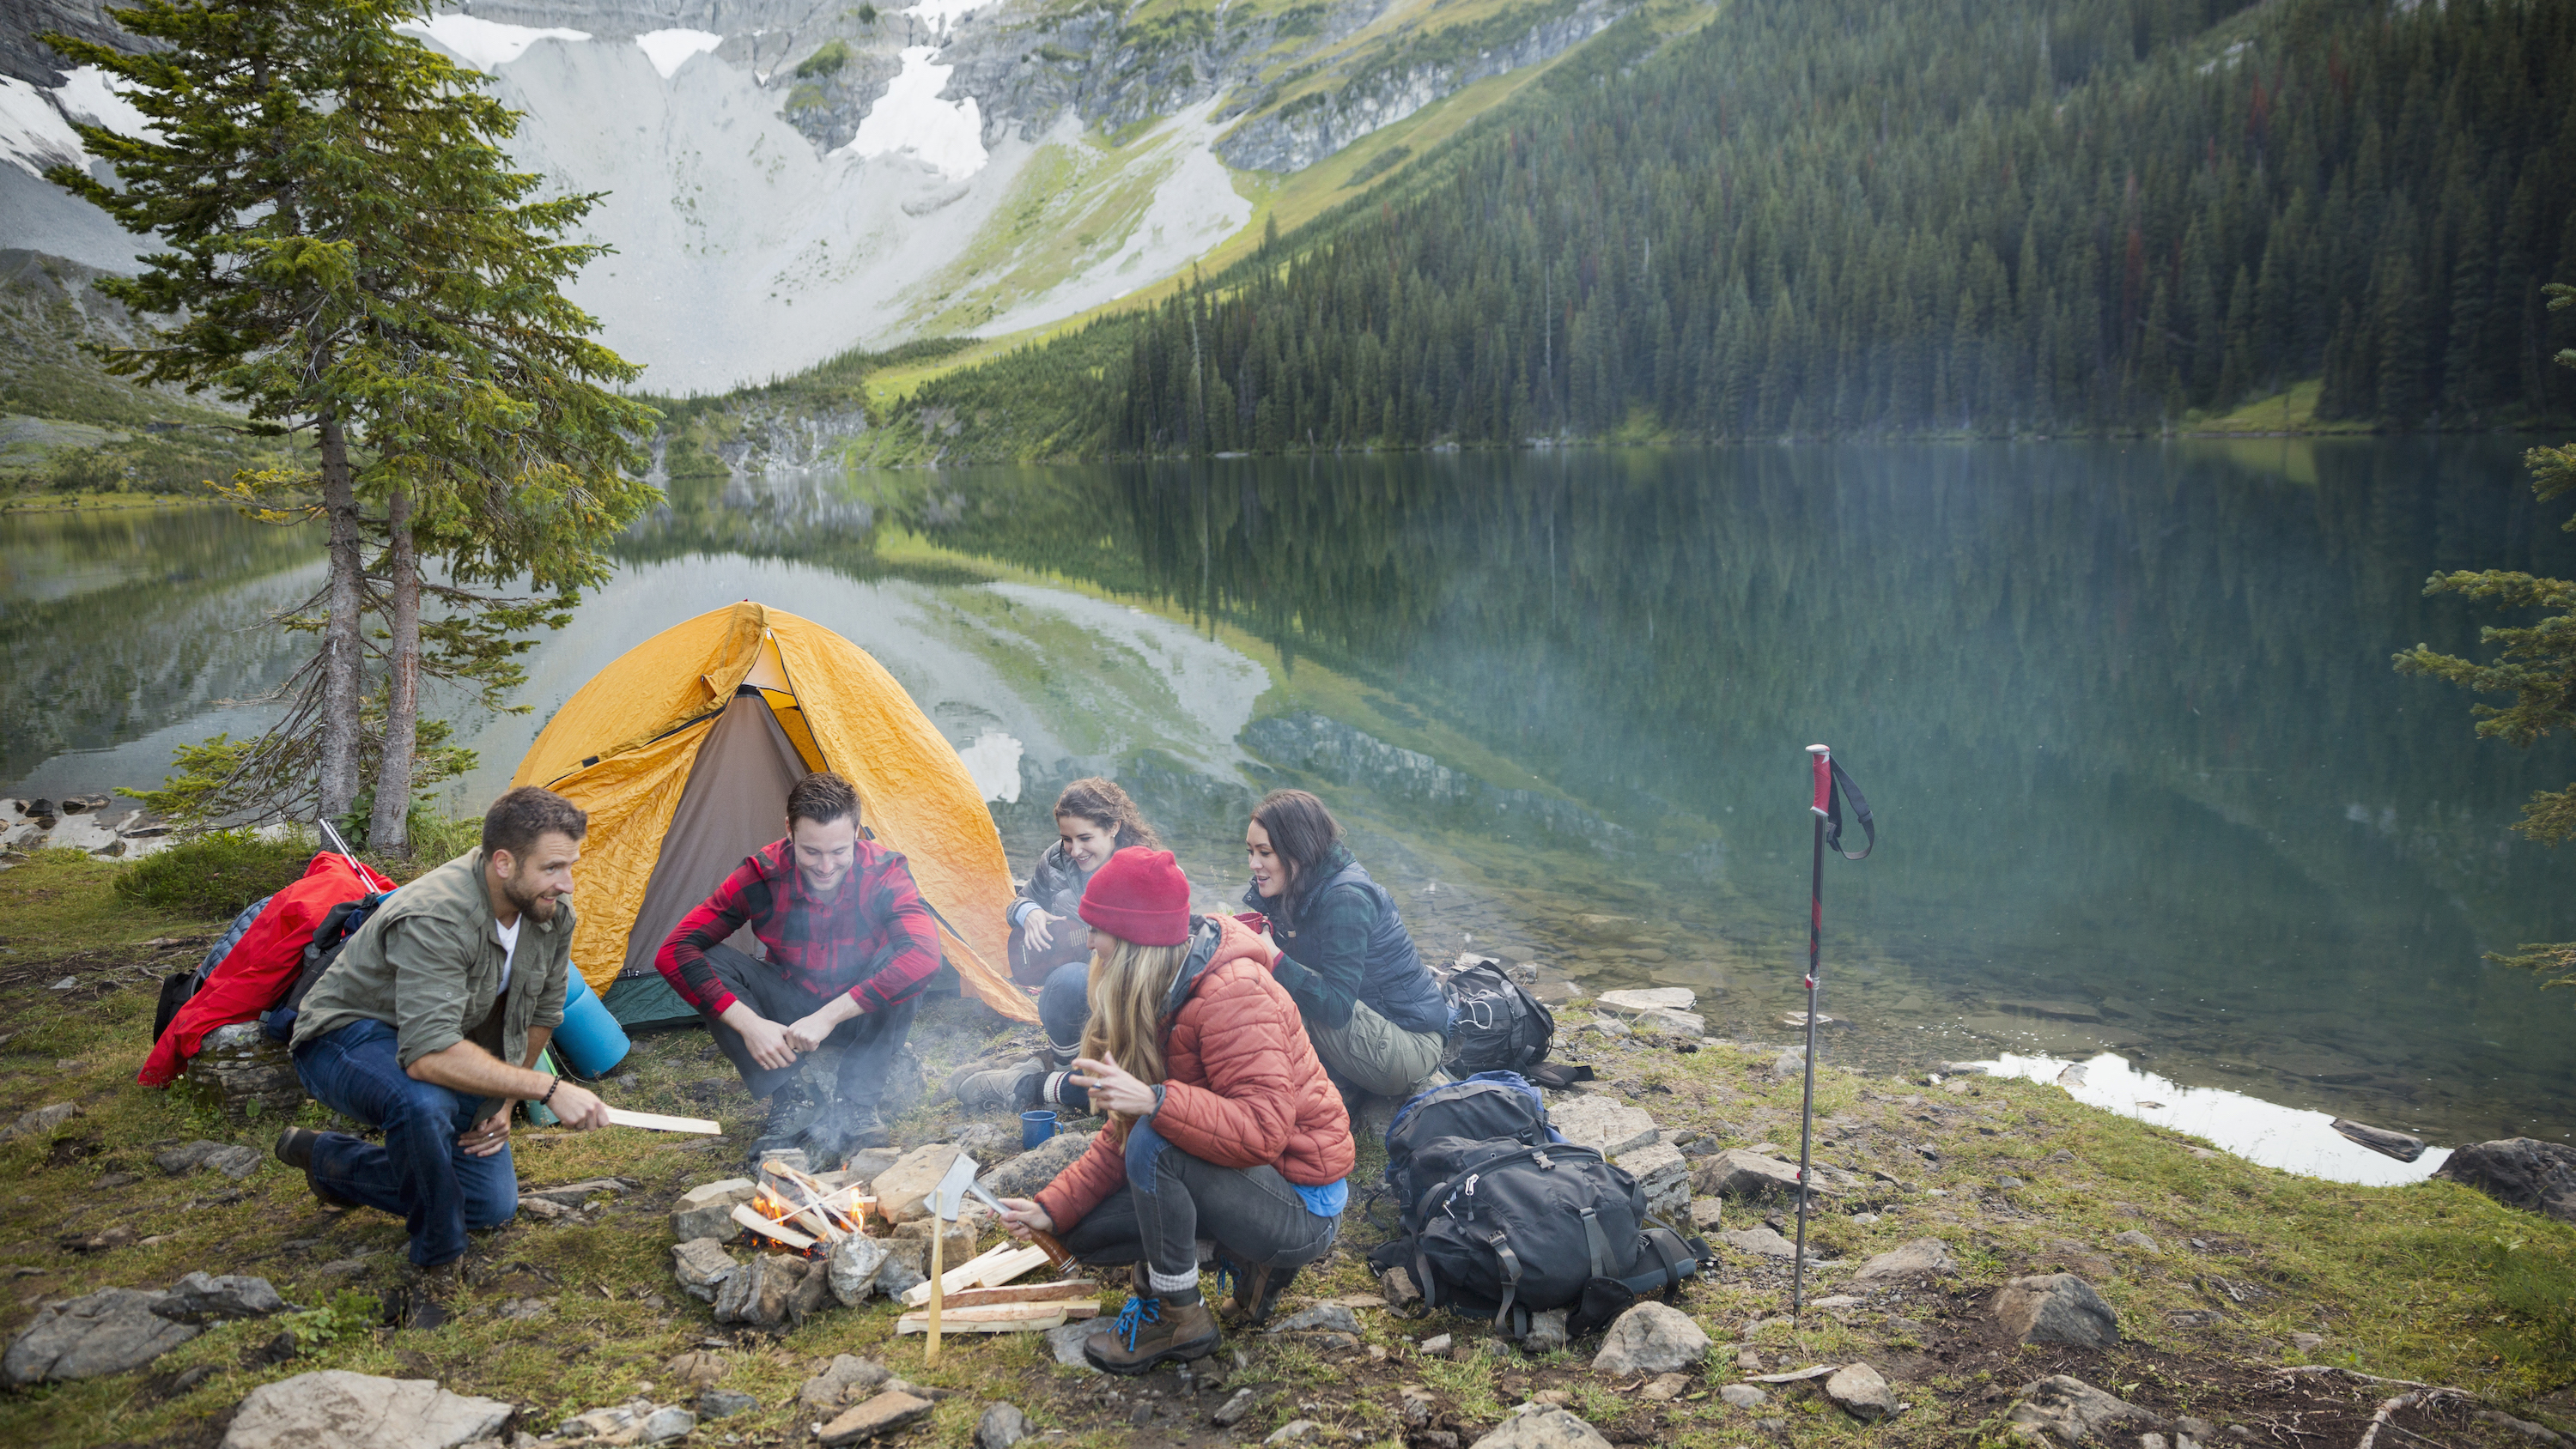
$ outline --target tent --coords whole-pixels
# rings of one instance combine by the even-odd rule
[[[620,656],[572,695],[541,731],[517,769],[512,785],[544,785],[589,811],[590,827],[577,877],[573,962],[622,1023],[641,1025],[696,1017],[659,976],[653,959],[670,930],[751,852],[781,836],[786,791],[804,772],[829,768],[850,782],[861,799],[863,828],[879,843],[904,854],[924,897],[940,917],[945,955],[965,986],[1008,1017],[1034,1022],[1034,1004],[1008,977],[1005,913],[1015,891],[996,829],[977,786],[951,746],[886,669],[850,642],[812,621],[746,601],[678,623]],[[732,943],[758,954],[747,930]]]

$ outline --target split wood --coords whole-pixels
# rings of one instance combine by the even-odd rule
[[[966,1289],[944,1295],[944,1303],[952,1307],[1007,1303],[1031,1303],[1073,1299],[1096,1295],[1099,1290],[1097,1284],[1084,1280],[1065,1281]]]
[[[977,1286],[997,1287],[1045,1263],[1048,1255],[1037,1247],[1016,1247],[1006,1242],[941,1275],[936,1281],[942,1295]],[[906,1307],[918,1307],[930,1300],[932,1283],[926,1282],[904,1292],[901,1300]]]
[[[800,1251],[811,1249],[817,1240],[785,1224],[768,1219],[756,1211],[747,1203],[735,1205],[730,1214],[733,1220],[759,1234],[776,1240]]]
[[[1100,1311],[1098,1298],[1035,1303],[991,1304],[965,1308],[943,1307],[941,1326],[943,1332],[1011,1333],[1047,1331],[1070,1321],[1097,1317]],[[929,1316],[926,1312],[901,1314],[896,1329],[898,1336],[926,1332]]]

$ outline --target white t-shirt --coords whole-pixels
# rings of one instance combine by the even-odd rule
[[[511,976],[511,959],[515,953],[515,946],[525,919],[523,915],[506,926],[496,923],[496,937],[506,953],[499,990],[496,995],[506,994]]]

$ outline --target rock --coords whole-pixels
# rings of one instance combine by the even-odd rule
[[[1427,1356],[1444,1357],[1451,1353],[1454,1342],[1453,1335],[1446,1333],[1423,1339],[1419,1346],[1420,1352]]]
[[[2161,1251],[2156,1240],[2147,1233],[2137,1230],[2126,1230],[2114,1236],[2112,1240],[2114,1244],[2153,1253]]]
[[[2500,1411],[2480,1409],[2472,1412],[2471,1416],[2473,1420],[2506,1429],[2538,1444],[2549,1445],[2562,1445],[2569,1442],[2566,1438],[2545,1426],[2534,1422],[2522,1420]]]
[[[20,1137],[49,1133],[80,1112],[78,1105],[71,1103],[56,1103],[30,1110],[22,1114],[8,1127],[0,1130],[0,1141],[14,1140]]]
[[[1521,1342],[1522,1351],[1532,1355],[1563,1349],[1570,1344],[1567,1309],[1560,1308],[1534,1314],[1529,1327]]]
[[[1700,1195],[1726,1197],[1796,1196],[1799,1172],[1795,1165],[1745,1149],[1732,1149],[1702,1161],[1694,1173],[1694,1184]],[[1816,1196],[1828,1196],[1847,1190],[1847,1178],[1818,1164],[1810,1186]]]
[[[656,1444],[683,1438],[696,1427],[697,1417],[688,1410],[674,1406],[665,1406],[655,1410],[643,1419],[638,1442],[645,1444]]]
[[[1290,1422],[1276,1429],[1263,1440],[1264,1446],[1301,1442],[1313,1436],[1322,1426],[1314,1420],[1301,1418]]]
[[[1774,1081],[1785,1081],[1802,1077],[1806,1069],[1806,1057],[1803,1047],[1785,1049],[1769,1064],[1768,1073]]]
[[[964,1220],[944,1223],[937,1218],[925,1216],[897,1225],[888,1243],[916,1242],[927,1246],[936,1226],[944,1240],[944,1263],[951,1267],[970,1261],[977,1253],[977,1228]],[[989,1214],[984,1214],[978,1221],[989,1221]],[[923,1261],[926,1270],[926,1255]]]
[[[1863,1422],[1875,1422],[1897,1413],[1898,1404],[1887,1382],[1879,1372],[1866,1363],[1853,1363],[1842,1368],[1826,1379],[1824,1392],[1831,1401]]]
[[[2011,1279],[1999,1293],[1995,1307],[1996,1318],[2022,1343],[2048,1342],[2107,1348],[2120,1342],[2116,1313],[2086,1281],[2069,1272]]]
[[[879,1211],[888,1221],[901,1224],[930,1216],[926,1200],[960,1152],[951,1144],[932,1144],[909,1151],[872,1181]]]
[[[1657,1125],[1648,1113],[1600,1094],[1587,1093],[1549,1108],[1550,1125],[1574,1145],[1594,1148],[1610,1158],[1654,1142],[1659,1135]]]
[[[1021,1131],[1016,1124],[1009,1128],[990,1122],[980,1122],[968,1125],[955,1134],[955,1144],[961,1153],[983,1161],[1000,1159],[1016,1153]]]
[[[808,1272],[809,1260],[778,1254],[760,1254],[720,1280],[714,1302],[717,1323],[741,1323],[773,1331],[789,1325],[794,1318]],[[820,1273],[822,1264],[812,1265]]]
[[[990,1405],[980,1418],[974,1436],[975,1449],[1011,1449],[1030,1435],[1028,1422],[1023,1412],[1014,1405],[1004,1402]]]
[[[1394,1267],[1380,1275],[1383,1297],[1392,1310],[1407,1313],[1421,1303],[1422,1295],[1412,1279],[1408,1270],[1402,1267]]]
[[[1724,1200],[1716,1197],[1701,1197],[1690,1200],[1689,1219],[1693,1227],[1705,1233],[1718,1231],[1723,1220]]]
[[[1686,1212],[1691,1200],[1691,1168],[1681,1151],[1672,1145],[1656,1142],[1621,1153],[1615,1162],[1636,1179],[1650,1213],[1677,1218]]]
[[[980,1183],[997,1197],[1030,1197],[1048,1184],[1088,1148],[1092,1134],[1060,1132],[1036,1148],[1016,1155],[989,1168],[979,1176]]]
[[[1609,1449],[1609,1441],[1584,1420],[1565,1408],[1551,1406],[1516,1415],[1476,1441],[1472,1449]]]
[[[1959,1267],[1944,1241],[1932,1238],[1923,1238],[1909,1241],[1888,1252],[1872,1257],[1855,1274],[1855,1282],[1882,1280],[1918,1274],[1953,1274]]]
[[[632,1443],[639,1429],[641,1414],[650,1413],[652,1406],[649,1401],[640,1400],[629,1404],[599,1408],[574,1415],[558,1426],[557,1434],[581,1437],[607,1437],[616,1443]]]
[[[698,1411],[702,1420],[728,1417],[757,1409],[760,1401],[752,1395],[724,1389],[709,1389],[699,1394]]]
[[[1594,999],[1601,1005],[1622,1010],[1664,1010],[1689,1011],[1696,1005],[1696,994],[1691,990],[1680,986],[1615,990],[1601,993]]]
[[[188,1062],[182,1085],[188,1093],[234,1122],[291,1115],[307,1100],[287,1046],[271,1040],[257,1022],[241,1022],[216,1029],[203,1037],[198,1054]]]
[[[153,1159],[156,1166],[167,1175],[176,1176],[183,1175],[200,1167],[211,1153],[221,1150],[226,1144],[208,1140],[199,1140],[155,1153]]]
[[[2025,1385],[2006,1416],[2006,1423],[2032,1436],[2052,1435],[2066,1444],[2079,1444],[2099,1436],[2107,1443],[2111,1437],[2105,1431],[2121,1423],[2156,1423],[2154,1414],[2118,1399],[2072,1376],[2057,1375]]]
[[[798,1401],[810,1408],[825,1409],[838,1408],[846,1402],[851,1390],[875,1391],[893,1376],[882,1364],[846,1354],[836,1356],[825,1369],[808,1379],[798,1392]]]
[[[875,1291],[891,1299],[927,1280],[928,1239],[916,1238],[885,1240],[887,1256],[877,1275]]]
[[[1719,1398],[1728,1405],[1747,1410],[1757,1408],[1766,1403],[1769,1396],[1763,1389],[1747,1384],[1738,1383],[1721,1386],[1717,1392]]]
[[[826,1260],[827,1285],[835,1300],[843,1306],[856,1306],[867,1300],[875,1290],[877,1278],[891,1251],[884,1240],[872,1236],[854,1235],[833,1244]]]
[[[2329,1124],[2333,1130],[2357,1144],[2401,1162],[2412,1162],[2421,1156],[2426,1146],[2422,1139],[2407,1134],[2357,1123],[2338,1117]]]
[[[715,1384],[726,1371],[725,1361],[716,1354],[700,1349],[679,1354],[666,1361],[663,1371],[685,1386],[694,1389],[705,1389]]]
[[[185,1275],[151,1311],[160,1316],[184,1322],[197,1322],[270,1316],[289,1307],[264,1278],[236,1275],[212,1277],[199,1270]]]
[[[1640,1389],[1640,1397],[1647,1402],[1657,1403],[1668,1402],[1688,1390],[1690,1382],[1687,1376],[1675,1371],[1656,1376]]]
[[[1246,1388],[1238,1390],[1215,1411],[1211,1418],[1213,1425],[1222,1428],[1232,1428],[1248,1416],[1258,1397],[1254,1390]],[[1407,1403],[1409,1411],[1411,1402],[1408,1398]]]
[[[685,1242],[700,1238],[727,1238],[735,1231],[731,1215],[732,1207],[752,1199],[758,1186],[749,1179],[737,1177],[701,1185],[685,1193],[677,1200],[671,1215],[672,1234],[676,1241]]]
[[[934,1408],[930,1401],[899,1392],[881,1393],[841,1414],[822,1428],[819,1442],[827,1449],[835,1449],[902,1428],[929,1416]]]
[[[538,1198],[569,1208],[580,1208],[597,1198],[622,1196],[630,1187],[625,1180],[611,1177],[590,1179],[565,1184],[524,1190],[521,1195],[523,1201],[529,1198]]]
[[[1757,1226],[1749,1229],[1724,1231],[1715,1235],[1723,1242],[1739,1251],[1760,1256],[1790,1259],[1796,1256],[1795,1244],[1767,1226]]]
[[[865,1189],[869,1189],[874,1179],[900,1158],[901,1152],[892,1148],[869,1148],[852,1153],[840,1175],[844,1185],[855,1183]]]
[[[202,1329],[155,1313],[165,1294],[111,1287],[63,1303],[46,1305],[0,1356],[0,1381],[14,1387],[44,1382],[98,1377],[137,1368],[199,1335]]]
[[[1613,1017],[1595,1017],[1577,1026],[1576,1031],[1588,1031],[1612,1037],[1623,1037],[1633,1035],[1633,1029],[1625,1022]]]
[[[1635,1022],[1639,1029],[1653,1028],[1668,1036],[1697,1037],[1705,1035],[1706,1029],[1705,1017],[1697,1013],[1669,1010],[1647,1010],[1636,1013]]]
[[[2458,1148],[2432,1175],[2475,1188],[2507,1206],[2541,1213],[2565,1221],[2576,1222],[2576,1148],[2525,1137],[2490,1141]]]
[[[342,1370],[323,1370],[261,1385],[244,1397],[221,1443],[223,1449],[444,1449],[494,1437],[515,1411],[507,1402],[452,1393],[430,1380],[394,1380]]]
[[[2312,1354],[2322,1347],[2325,1341],[2322,1335],[2305,1332],[2294,1332],[2290,1336],[2294,1349],[2303,1354]]]
[[[1095,1374],[1101,1372],[1090,1364],[1083,1351],[1084,1342],[1095,1332],[1099,1331],[1099,1325],[1091,1321],[1075,1321],[1047,1331],[1045,1335],[1055,1362],[1059,1365]]]
[[[675,1244],[672,1249],[675,1277],[683,1289],[703,1301],[714,1302],[720,1284],[740,1266],[725,1249],[721,1240],[712,1235]]]
[[[1710,1339],[1688,1315],[1658,1302],[1646,1301],[1627,1309],[1609,1328],[1592,1365],[1597,1373],[1622,1375],[1678,1371],[1697,1364],[1707,1351]]]
[[[1356,1336],[1362,1333],[1362,1327],[1352,1309],[1337,1303],[1324,1303],[1301,1310],[1269,1326],[1265,1332],[1273,1335],[1309,1331],[1338,1331]]]

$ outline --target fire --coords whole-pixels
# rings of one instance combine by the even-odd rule
[[[763,1163],[762,1180],[749,1205],[750,1213],[761,1220],[765,1227],[747,1227],[754,1237],[769,1244],[810,1256],[825,1254],[832,1243],[852,1235],[867,1235],[866,1217],[874,1202],[854,1188],[834,1189],[818,1179],[778,1162]]]

